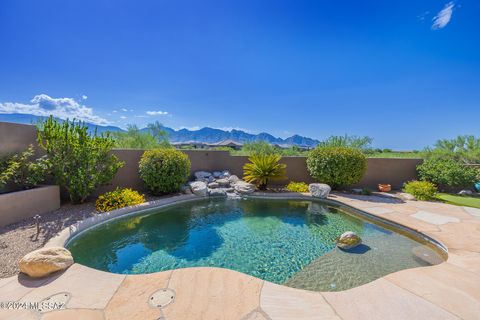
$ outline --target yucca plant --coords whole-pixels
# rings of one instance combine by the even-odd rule
[[[261,190],[265,190],[270,180],[275,179],[280,179],[285,178],[286,169],[286,165],[279,163],[281,156],[276,154],[255,154],[249,157],[250,162],[245,164],[243,168],[244,170],[244,180],[248,182],[253,183]]]

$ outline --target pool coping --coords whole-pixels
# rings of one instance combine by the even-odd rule
[[[129,319],[145,319],[146,315],[155,312],[154,318],[175,319],[259,319],[263,320],[284,319],[382,319],[388,318],[403,319],[422,319],[431,318],[454,319],[476,319],[480,313],[480,291],[477,286],[480,281],[480,219],[461,207],[420,201],[404,201],[400,203],[376,202],[372,198],[334,193],[327,199],[319,199],[325,203],[350,208],[381,222],[388,221],[396,227],[403,227],[420,234],[442,246],[449,252],[447,260],[439,265],[401,270],[355,288],[336,292],[315,292],[278,285],[231,270],[207,267],[179,269],[142,275],[121,275],[100,271],[76,264],[53,280],[40,280],[38,287],[31,286],[27,289],[18,276],[0,280],[0,302],[5,288],[12,286],[21,293],[19,300],[49,292],[60,286],[65,289],[65,283],[61,286],[62,280],[80,277],[78,289],[74,283],[66,285],[71,291],[75,291],[73,297],[85,294],[89,280],[94,287],[101,280],[112,282],[112,291],[95,294],[103,303],[85,303],[86,297],[80,302],[66,307],[80,313],[95,310],[104,318],[120,319],[129,313]],[[191,195],[180,195],[154,201],[138,206],[120,209],[89,218],[72,227],[62,230],[59,235],[48,242],[45,246],[64,245],[70,237],[98,224],[155,208],[208,198]],[[146,292],[138,295],[148,297],[152,292],[151,286],[169,288],[176,292],[175,302],[162,310],[144,309],[145,313],[138,313],[138,308],[144,308],[143,304],[128,303],[137,296],[132,293],[137,289]],[[413,213],[426,210],[438,215],[453,216],[459,221],[436,225],[416,219]],[[290,193],[255,193],[252,197],[258,197],[312,200],[310,195]],[[122,313],[114,315],[118,307],[118,299],[123,299]],[[386,213],[380,213],[374,208],[384,208]],[[60,314],[66,310],[51,312]]]

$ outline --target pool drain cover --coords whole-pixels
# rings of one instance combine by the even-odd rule
[[[149,304],[154,307],[158,308],[162,308],[168,305],[174,301],[175,297],[175,293],[173,290],[169,289],[160,289],[152,294],[149,298]]]
[[[56,310],[62,309],[66,309],[66,305],[69,300],[70,300],[71,294],[67,292],[61,292],[50,296],[44,299],[39,302],[37,311],[41,313],[45,313]]]

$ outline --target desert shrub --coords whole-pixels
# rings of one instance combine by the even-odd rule
[[[293,192],[295,192],[304,193],[309,191],[309,185],[304,182],[296,182],[290,181],[286,188],[290,191]]]
[[[341,147],[357,149],[367,152],[371,151],[371,144],[373,140],[372,138],[367,136],[361,137],[345,135],[343,136],[331,136],[324,140],[319,142],[318,147]]]
[[[432,182],[442,190],[447,190],[465,187],[471,187],[477,180],[478,170],[472,167],[470,167],[451,159],[432,158],[426,160],[421,164],[417,166],[417,169],[421,180]]]
[[[250,155],[256,155],[263,154],[261,155],[270,154],[279,154],[279,150],[272,145],[265,141],[256,141],[254,142],[248,142],[243,145],[241,151],[245,154],[252,156]]]
[[[434,199],[436,194],[438,191],[436,187],[433,183],[426,181],[411,181],[406,183],[405,182],[404,189],[403,187],[404,192],[411,194],[416,198],[419,200],[429,200]]]
[[[427,148],[425,151],[425,156],[429,159],[433,159],[454,160],[458,162],[469,164],[480,164],[480,137],[476,137],[472,135],[465,135],[450,139],[441,139],[436,142],[433,148]]]
[[[254,154],[248,158],[250,162],[245,164],[243,168],[244,172],[244,180],[248,182],[253,183],[261,190],[265,190],[270,180],[276,179],[280,179],[285,178],[286,166],[287,165],[279,163],[281,156],[277,154]]]
[[[347,147],[317,147],[309,152],[307,159],[307,167],[312,177],[320,182],[328,184],[333,188],[337,188],[341,186],[346,186],[354,184],[360,181],[366,171],[367,163],[366,157],[361,150]]]
[[[168,140],[168,135],[159,122],[148,124],[147,128],[141,130],[135,125],[127,125],[127,130],[125,131],[112,132],[112,136],[115,141],[115,148],[130,149],[150,149],[162,147],[171,147],[171,146]]]
[[[108,192],[98,197],[95,204],[97,211],[102,212],[110,211],[116,209],[139,204],[145,202],[145,197],[138,192],[129,188],[125,188],[121,189],[117,187],[114,191]]]
[[[187,155],[179,151],[172,148],[160,148],[145,151],[141,158],[139,165],[140,176],[151,193],[157,195],[170,193],[178,191],[182,185],[187,181],[190,171],[190,162]]]
[[[60,122],[51,117],[39,125],[38,130],[38,143],[46,152],[50,165],[52,174],[57,184],[66,189],[72,203],[81,203],[85,201],[97,187],[104,185],[110,182],[118,170],[123,164],[116,156],[109,153],[114,143],[113,139],[107,134],[97,134],[96,130],[90,134],[88,128],[84,123],[68,120]]]
[[[26,150],[18,154],[14,154],[6,157],[0,160],[0,188],[3,188],[7,183],[11,183],[15,186],[22,189],[29,189],[38,185],[44,181],[49,169],[49,161],[44,157],[33,159],[34,153],[34,149],[31,144]]]

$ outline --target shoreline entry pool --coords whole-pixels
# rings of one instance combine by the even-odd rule
[[[189,267],[216,267],[232,269],[272,282],[298,288],[316,291],[339,291],[365,284],[390,273],[404,269],[443,263],[443,257],[439,250],[432,245],[406,236],[343,211],[338,208],[317,201],[268,199],[250,199],[208,199],[178,204],[110,221],[87,230],[69,241],[67,248],[71,251],[76,262],[94,268],[115,273],[132,274],[142,274]],[[336,248],[335,239],[346,231],[354,231],[362,238],[363,244],[349,251],[343,251]]]

